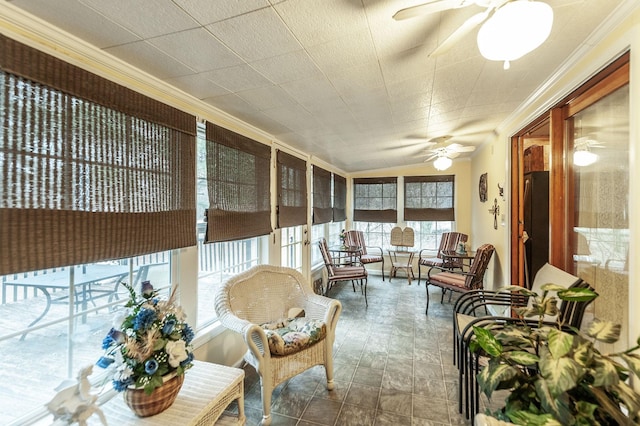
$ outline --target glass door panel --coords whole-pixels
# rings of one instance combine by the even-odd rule
[[[568,156],[567,203],[568,244],[574,273],[592,285],[600,295],[591,305],[582,325],[588,325],[593,317],[623,325],[622,337],[617,344],[600,348],[607,351],[628,348],[627,334],[624,329],[628,323],[628,293],[629,279],[628,275],[629,223],[629,86],[625,85],[567,119],[565,123]]]

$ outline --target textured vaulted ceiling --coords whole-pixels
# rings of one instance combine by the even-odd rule
[[[623,1],[605,0],[546,0],[556,14],[551,35],[542,47],[514,62],[506,72],[501,63],[486,61],[478,52],[473,31],[443,56],[432,57],[428,54],[470,16],[484,10],[476,5],[401,21],[391,19],[398,9],[426,2],[419,0],[15,0],[10,3],[72,34],[219,109],[274,136],[278,140],[349,172],[400,166],[423,162],[428,140],[451,134],[451,142],[479,145],[575,51],[584,47],[584,41]]]

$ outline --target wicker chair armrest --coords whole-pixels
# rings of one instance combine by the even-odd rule
[[[318,319],[324,321],[328,329],[334,331],[337,324],[338,319],[342,310],[342,306],[339,301],[331,298],[315,294],[310,294],[308,297],[304,307],[306,316],[313,319]]]
[[[255,358],[261,360],[265,358],[270,358],[271,355],[265,330],[257,324],[250,324],[243,333],[243,337],[250,351],[251,351]]]

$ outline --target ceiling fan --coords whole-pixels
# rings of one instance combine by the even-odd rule
[[[432,0],[424,3],[399,10],[392,16],[396,20],[402,20],[417,16],[475,5],[486,8],[483,12],[476,13],[468,19],[432,51],[430,56],[439,55],[447,51],[478,26],[482,24],[477,39],[479,51],[488,60],[504,61],[504,68],[508,70],[510,61],[517,59],[541,45],[547,38],[551,31],[553,20],[553,9],[547,4],[541,1],[531,0]]]
[[[452,162],[451,159],[458,157],[462,153],[475,151],[475,146],[469,146],[456,143],[449,143],[447,142],[452,136],[445,136],[435,139],[441,141],[434,146],[426,151],[430,154],[424,161],[425,163],[435,158],[434,165],[438,170],[444,170],[451,166]]]
[[[490,14],[510,0],[433,0],[425,3],[405,8],[400,10],[393,15],[393,19],[398,20],[408,19],[413,17],[476,5],[485,8],[485,11],[475,14],[466,20],[463,24],[438,46],[435,50],[431,52],[430,56],[440,55],[446,52],[452,47],[461,39],[479,25],[489,18]]]

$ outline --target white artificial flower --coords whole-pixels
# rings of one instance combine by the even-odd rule
[[[187,358],[186,343],[182,340],[178,340],[176,341],[168,341],[165,347],[165,350],[169,357],[168,361],[172,368],[177,368],[180,364],[183,361]]]

